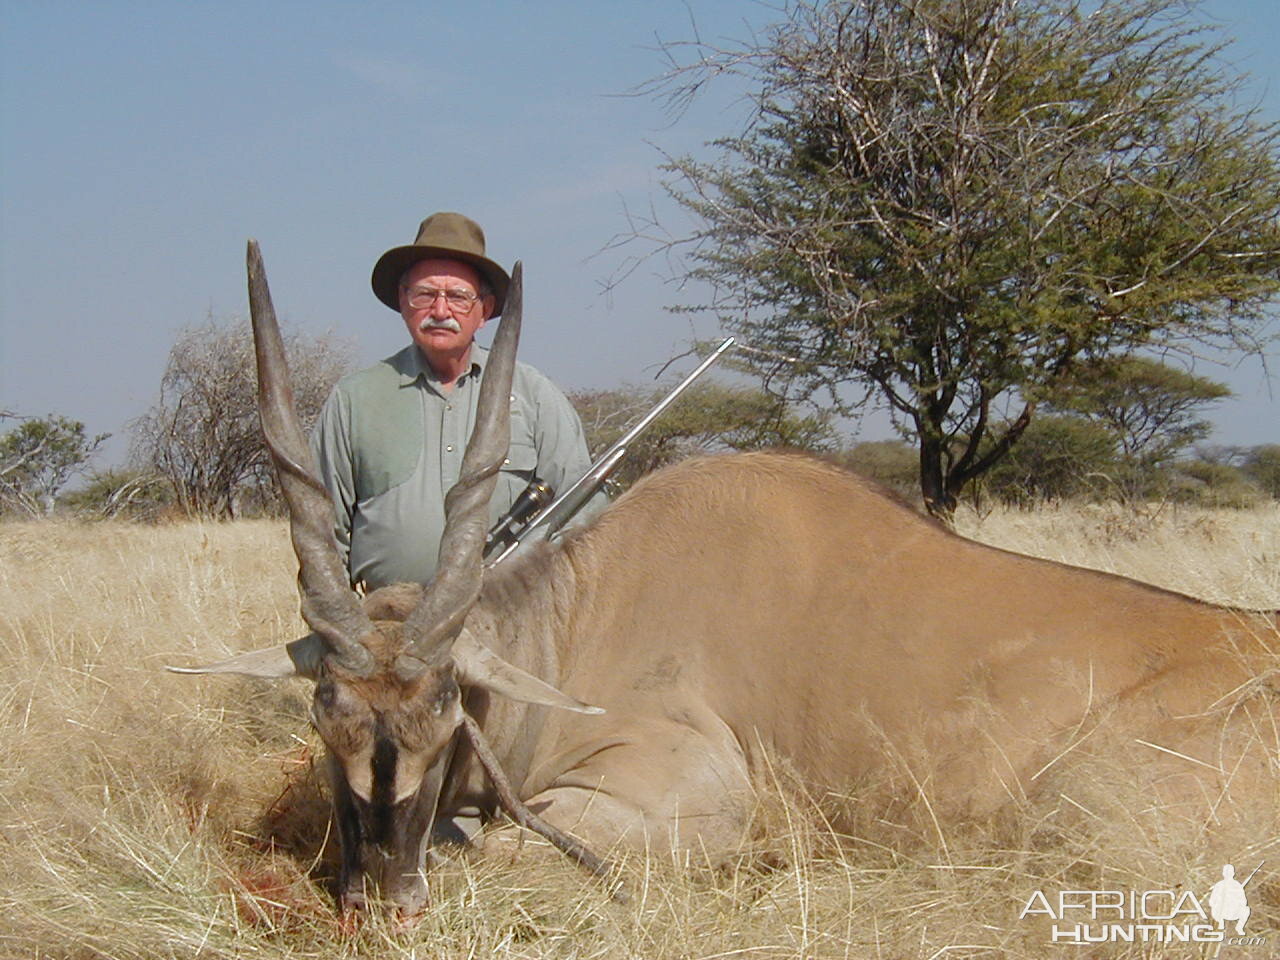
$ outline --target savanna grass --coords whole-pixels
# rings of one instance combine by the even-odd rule
[[[924,830],[861,816],[857,787],[845,797],[810,797],[780,761],[763,779],[754,821],[738,856],[719,864],[691,852],[620,856],[631,903],[613,903],[606,888],[532,841],[518,859],[456,856],[431,873],[432,904],[413,927],[376,911],[356,923],[335,916],[329,891],[334,855],[317,743],[305,720],[309,685],[167,674],[163,663],[205,661],[299,635],[293,561],[283,525],[269,522],[161,526],[44,523],[0,525],[0,853],[7,872],[0,886],[0,956],[55,958],[418,958],[1041,957],[1053,955],[1043,924],[1017,917],[1031,891],[1069,886],[1186,887],[1207,892],[1226,857],[1245,871],[1262,859],[1280,868],[1280,792],[1249,822],[1185,822],[1168,811],[1144,810],[1142,780],[1101,753],[1076,752],[1041,797],[1015,800],[989,823],[936,822]],[[962,520],[973,535],[1012,548],[1130,574],[1215,600],[1249,606],[1280,606],[1280,511],[1184,513],[1128,523],[1108,514],[1014,513]],[[1240,957],[1280,952],[1279,870],[1251,885],[1252,930],[1269,934],[1268,944]],[[1189,957],[1186,946],[1102,947],[1089,956]],[[845,812],[837,832],[828,817]]]

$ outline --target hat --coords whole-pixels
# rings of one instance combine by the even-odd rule
[[[485,239],[483,230],[474,220],[454,212],[436,212],[421,222],[415,243],[394,248],[382,254],[372,270],[371,285],[376,297],[387,306],[399,312],[399,281],[404,272],[415,263],[425,259],[444,258],[462,261],[476,269],[491,287],[495,300],[493,316],[501,315],[510,279],[507,272],[495,262],[485,257]]]

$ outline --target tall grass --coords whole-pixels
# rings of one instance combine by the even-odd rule
[[[1280,501],[1246,510],[1216,509],[1170,504],[1141,513],[1113,504],[1077,504],[1043,505],[1033,511],[1005,507],[981,514],[965,508],[957,514],[957,530],[964,535],[998,547],[1127,576],[1221,604],[1256,609],[1280,609]]]
[[[771,774],[740,856],[712,865],[695,854],[632,856],[622,866],[633,900],[624,906],[557,855],[530,849],[519,859],[456,857],[431,873],[431,908],[410,928],[379,912],[347,924],[335,917],[327,887],[334,859],[316,741],[305,721],[309,684],[167,675],[163,663],[205,660],[299,636],[293,562],[284,527],[268,521],[152,527],[47,523],[0,525],[0,899],[0,957],[76,958],[551,957],[721,958],[760,957],[956,958],[1050,956],[1044,924],[1017,916],[1033,890],[1102,884],[1208,890],[1226,857],[1246,872],[1261,858],[1280,868],[1280,825],[1274,815],[1243,827],[1170,824],[1155,832],[1123,812],[1141,806],[1132,774],[1099,755],[1075,773],[1105,787],[1022,803],[991,823],[941,824],[933,835],[908,844],[892,843],[890,827],[869,823],[855,836],[835,836],[823,816],[839,798],[810,799],[781,766]],[[1127,573],[1223,602],[1280,607],[1280,513],[1184,513],[1139,523],[1087,512],[1013,513],[963,520],[973,534],[1005,546]],[[1237,949],[1239,956],[1262,957],[1280,951],[1280,885],[1264,872],[1251,888],[1252,931],[1271,931],[1267,946]],[[1176,957],[1192,955],[1185,946],[1102,947],[1089,956]]]

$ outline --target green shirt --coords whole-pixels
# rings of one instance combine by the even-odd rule
[[[342,379],[326,401],[312,435],[312,449],[336,510],[335,534],[353,583],[363,581],[370,590],[394,582],[427,582],[435,570],[444,521],[444,496],[459,478],[463,453],[475,422],[478,391],[489,351],[473,345],[470,368],[447,394],[415,345],[410,346],[377,364]],[[560,390],[533,367],[517,362],[511,396],[511,443],[491,504],[491,524],[505,513],[535,475],[561,493],[591,465],[579,417]],[[606,502],[600,493],[583,513],[595,512]]]

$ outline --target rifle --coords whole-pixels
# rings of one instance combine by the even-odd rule
[[[486,565],[491,569],[512,554],[536,532],[544,539],[551,537],[565,525],[605,483],[626,455],[629,447],[683,392],[734,344],[734,337],[728,337],[665,397],[601,455],[580,478],[543,510],[537,500],[546,495],[533,492],[537,486],[545,491],[549,490],[544,482],[535,479],[503,518],[494,526],[486,540],[486,555],[501,544],[504,548]],[[526,514],[526,518],[512,517],[518,509]],[[518,530],[514,529],[519,522],[525,524]]]

